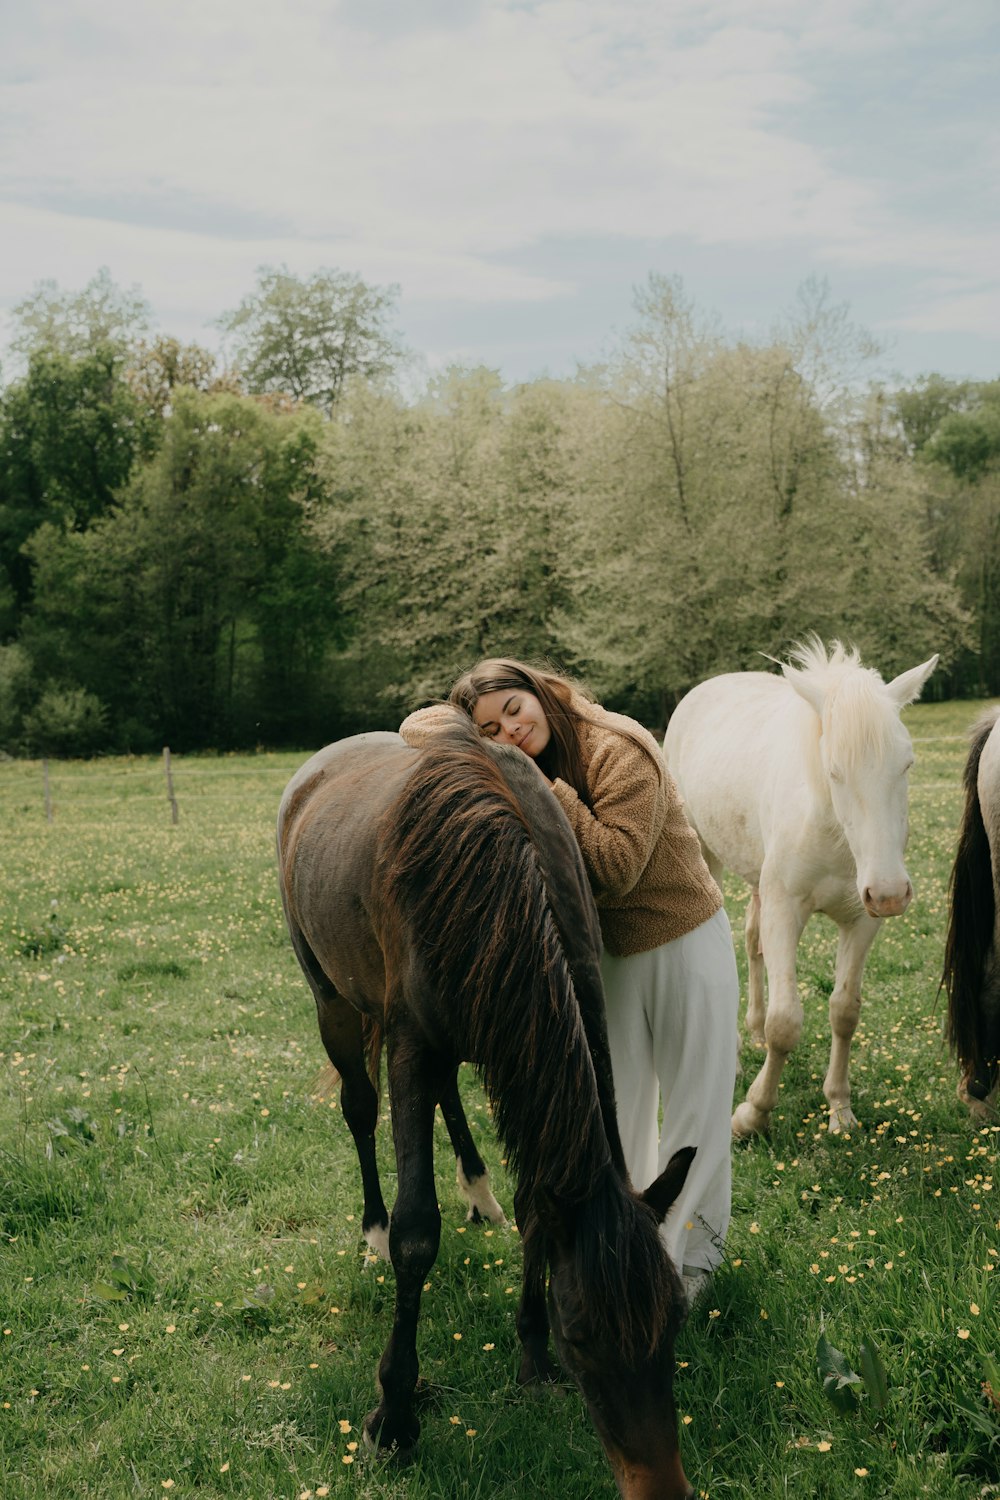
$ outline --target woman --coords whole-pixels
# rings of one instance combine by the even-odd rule
[[[698,1147],[683,1192],[664,1223],[666,1246],[681,1274],[690,1306],[703,1292],[721,1256],[731,1205],[730,1119],[736,1064],[738,985],[731,931],[719,890],[704,861],[697,836],[685,820],[679,795],[652,736],[636,722],[591,702],[561,676],[505,657],[484,661],[457,680],[448,701],[472,717],[485,737],[515,745],[536,762],[567,816],[580,846],[601,920],[609,1042],[622,1143],[633,1184],[640,1191],[655,1179],[677,1147]],[[410,715],[399,731],[410,744],[421,745],[450,708],[439,705]],[[662,1135],[657,1128],[659,1103],[663,1109]]]

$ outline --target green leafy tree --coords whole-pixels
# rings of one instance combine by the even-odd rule
[[[43,527],[28,544],[37,579],[35,599],[21,636],[41,678],[56,675],[101,697],[115,738],[137,748],[167,741],[177,749],[310,735],[331,707],[322,690],[324,657],[339,629],[340,615],[335,564],[313,546],[305,530],[305,514],[314,494],[313,466],[319,417],[307,410],[281,414],[255,398],[204,393],[178,388],[158,451],[137,469],[118,506],[83,534],[53,526]]]
[[[889,677],[938,651],[945,673],[959,660],[975,640],[975,624],[952,567],[935,559],[932,536],[927,524],[927,498],[923,471],[896,448],[877,449],[863,440],[853,445],[855,454],[868,453],[864,461],[848,467],[839,578],[846,635],[860,647],[864,657]],[[933,693],[944,679],[937,677],[929,687]]]
[[[915,470],[924,498],[925,524],[934,570],[953,576],[971,623],[962,651],[958,653],[944,684],[950,693],[1000,693],[1000,382],[953,382],[932,374],[908,388],[884,397],[888,434],[882,447],[890,446],[893,420],[897,425],[897,443],[916,458]]]
[[[11,350],[26,361],[40,352],[77,357],[88,356],[99,346],[109,346],[121,352],[147,333],[151,312],[138,286],[123,290],[114,283],[107,268],[102,268],[80,292],[62,292],[55,281],[47,280],[38,284],[32,293],[12,308],[13,335],[9,342]]]
[[[20,645],[16,643],[6,646],[0,645],[0,749],[12,755],[22,747],[24,717],[32,702],[32,663],[27,651]]]
[[[954,413],[967,411],[974,402],[974,383],[969,381],[957,382],[933,373],[916,380],[914,385],[883,396],[890,413],[898,422],[907,451],[912,455],[920,455],[937,430],[944,418]]]
[[[937,426],[923,451],[932,460],[943,465],[961,481],[976,481],[991,471],[1000,471],[1000,382],[995,388],[997,394],[995,400],[982,400],[973,411],[948,413]]]
[[[349,377],[378,378],[392,370],[400,353],[395,339],[386,327],[398,289],[369,287],[356,275],[332,269],[319,270],[305,279],[283,267],[260,267],[256,289],[234,310],[221,315],[217,324],[231,337],[235,360],[248,390],[257,393],[286,393],[297,400],[310,402],[329,414],[341,397]]]
[[[81,532],[48,521],[34,532],[24,548],[36,582],[32,602],[21,623],[20,644],[32,664],[32,706],[49,684],[62,689],[79,689],[99,699],[105,711],[109,739],[120,748],[138,750],[153,748],[162,742],[150,728],[156,708],[155,684],[150,680],[149,631],[139,602],[146,559],[138,531],[114,510]]]
[[[304,484],[310,449],[305,415],[288,420],[250,399],[224,395],[204,395],[180,390],[161,447],[137,477],[121,513],[120,524],[134,526],[142,547],[143,562],[138,581],[139,602],[147,633],[150,666],[160,707],[160,723],[181,743],[231,743],[252,706],[262,658],[278,663],[267,674],[273,681],[283,670],[285,693],[294,692],[297,665],[292,647],[305,602],[297,610],[286,594],[276,607],[274,569],[286,557],[288,532],[301,522],[296,499]],[[265,617],[274,634],[259,631],[262,589]],[[279,605],[293,612],[289,619]]]
[[[323,548],[340,555],[352,636],[342,666],[348,676],[354,662],[354,710],[372,723],[391,723],[417,702],[445,694],[457,674],[483,654],[551,655],[558,650],[556,615],[567,595],[563,581],[570,527],[576,398],[572,386],[548,381],[506,392],[495,371],[452,369],[434,380],[421,400],[409,407],[391,393],[355,388],[325,434],[322,458],[325,499],[315,512],[315,532]]]
[[[0,560],[6,575],[2,582],[14,600],[14,624],[31,598],[31,567],[23,545],[42,524],[50,522],[70,530],[83,530],[107,512],[129,477],[141,438],[141,410],[124,380],[121,355],[112,345],[103,345],[82,356],[42,350],[32,356],[26,377],[7,388],[0,400]]]
[[[175,390],[186,386],[205,391],[227,389],[238,394],[239,386],[234,377],[217,374],[215,355],[197,344],[183,344],[176,339],[161,335],[151,340],[141,339],[131,345],[124,367],[124,378],[143,415],[145,435],[145,450],[150,451],[158,442],[163,421],[169,414]]]
[[[714,325],[700,320],[679,282],[653,277],[637,298],[638,323],[606,375],[605,420],[593,429],[581,491],[587,549],[564,626],[575,653],[609,698],[618,690],[652,717],[666,715],[678,695],[707,675],[759,664],[760,653],[779,654],[809,631],[885,645],[877,625],[885,594],[874,575],[879,561],[891,557],[902,620],[910,620],[908,663],[916,640],[930,641],[928,650],[954,651],[966,625],[951,582],[928,574],[928,552],[919,495],[879,475],[880,489],[852,470],[851,394],[837,384],[838,374],[864,355],[865,343],[813,293],[805,300],[801,326],[786,324],[780,340],[762,346],[728,342]]]

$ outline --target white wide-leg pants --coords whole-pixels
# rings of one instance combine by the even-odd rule
[[[654,950],[622,958],[605,953],[602,960],[610,1048],[619,1125],[626,1162],[635,1188],[643,1191],[663,1169],[675,1151],[686,1145],[698,1148],[683,1189],[660,1230],[676,1267],[713,1269],[720,1261],[731,1210],[731,1116],[737,1057],[738,982],[731,926],[724,908],[715,915],[693,931]],[[662,1131],[658,1131],[658,1108],[662,1101]]]

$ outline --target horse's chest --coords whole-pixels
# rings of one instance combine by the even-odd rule
[[[822,913],[840,925],[852,923],[862,914],[863,910],[853,878],[840,878],[828,873],[821,879],[815,882],[813,893],[813,905],[815,910]]]
[[[798,825],[776,829],[767,843],[765,863],[790,893],[802,900],[812,909],[834,916],[857,905],[856,866],[848,845],[825,827],[807,820]]]

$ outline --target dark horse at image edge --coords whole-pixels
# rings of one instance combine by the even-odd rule
[[[1000,781],[1000,709],[989,710],[974,726],[964,773],[965,804],[950,884],[950,900],[943,980],[948,999],[947,1036],[960,1064],[959,1094],[975,1116],[992,1119],[995,1110],[1000,1060]]]
[[[358,1151],[365,1196],[363,1227],[372,1244],[388,1222],[374,1159],[379,1059],[384,1045],[399,1186],[387,1238],[396,1283],[395,1320],[378,1369],[380,1403],[364,1420],[368,1444],[405,1455],[415,1444],[416,1331],[422,1287],[439,1250],[440,1222],[433,1171],[433,1119],[439,1102],[460,1160],[460,1181],[485,1176],[457,1097],[458,1064],[470,1060],[481,1073],[516,1180],[515,1209],[523,1246],[523,1287],[517,1317],[523,1383],[551,1378],[549,1326],[563,1366],[578,1384],[624,1500],[691,1500],[680,1457],[673,1395],[674,1342],[683,1314],[683,1294],[657,1229],[684,1181],[694,1151],[682,1150],[642,1196],[629,1185],[616,1123],[600,970],[600,928],[582,860],[569,824],[533,762],[514,748],[486,743],[457,712],[454,725],[418,751],[386,732],[358,736],[323,749],[302,767],[286,788],[278,818],[278,859],[283,902],[292,943],[315,998],[323,1045],[342,1082],[341,1103]]]

